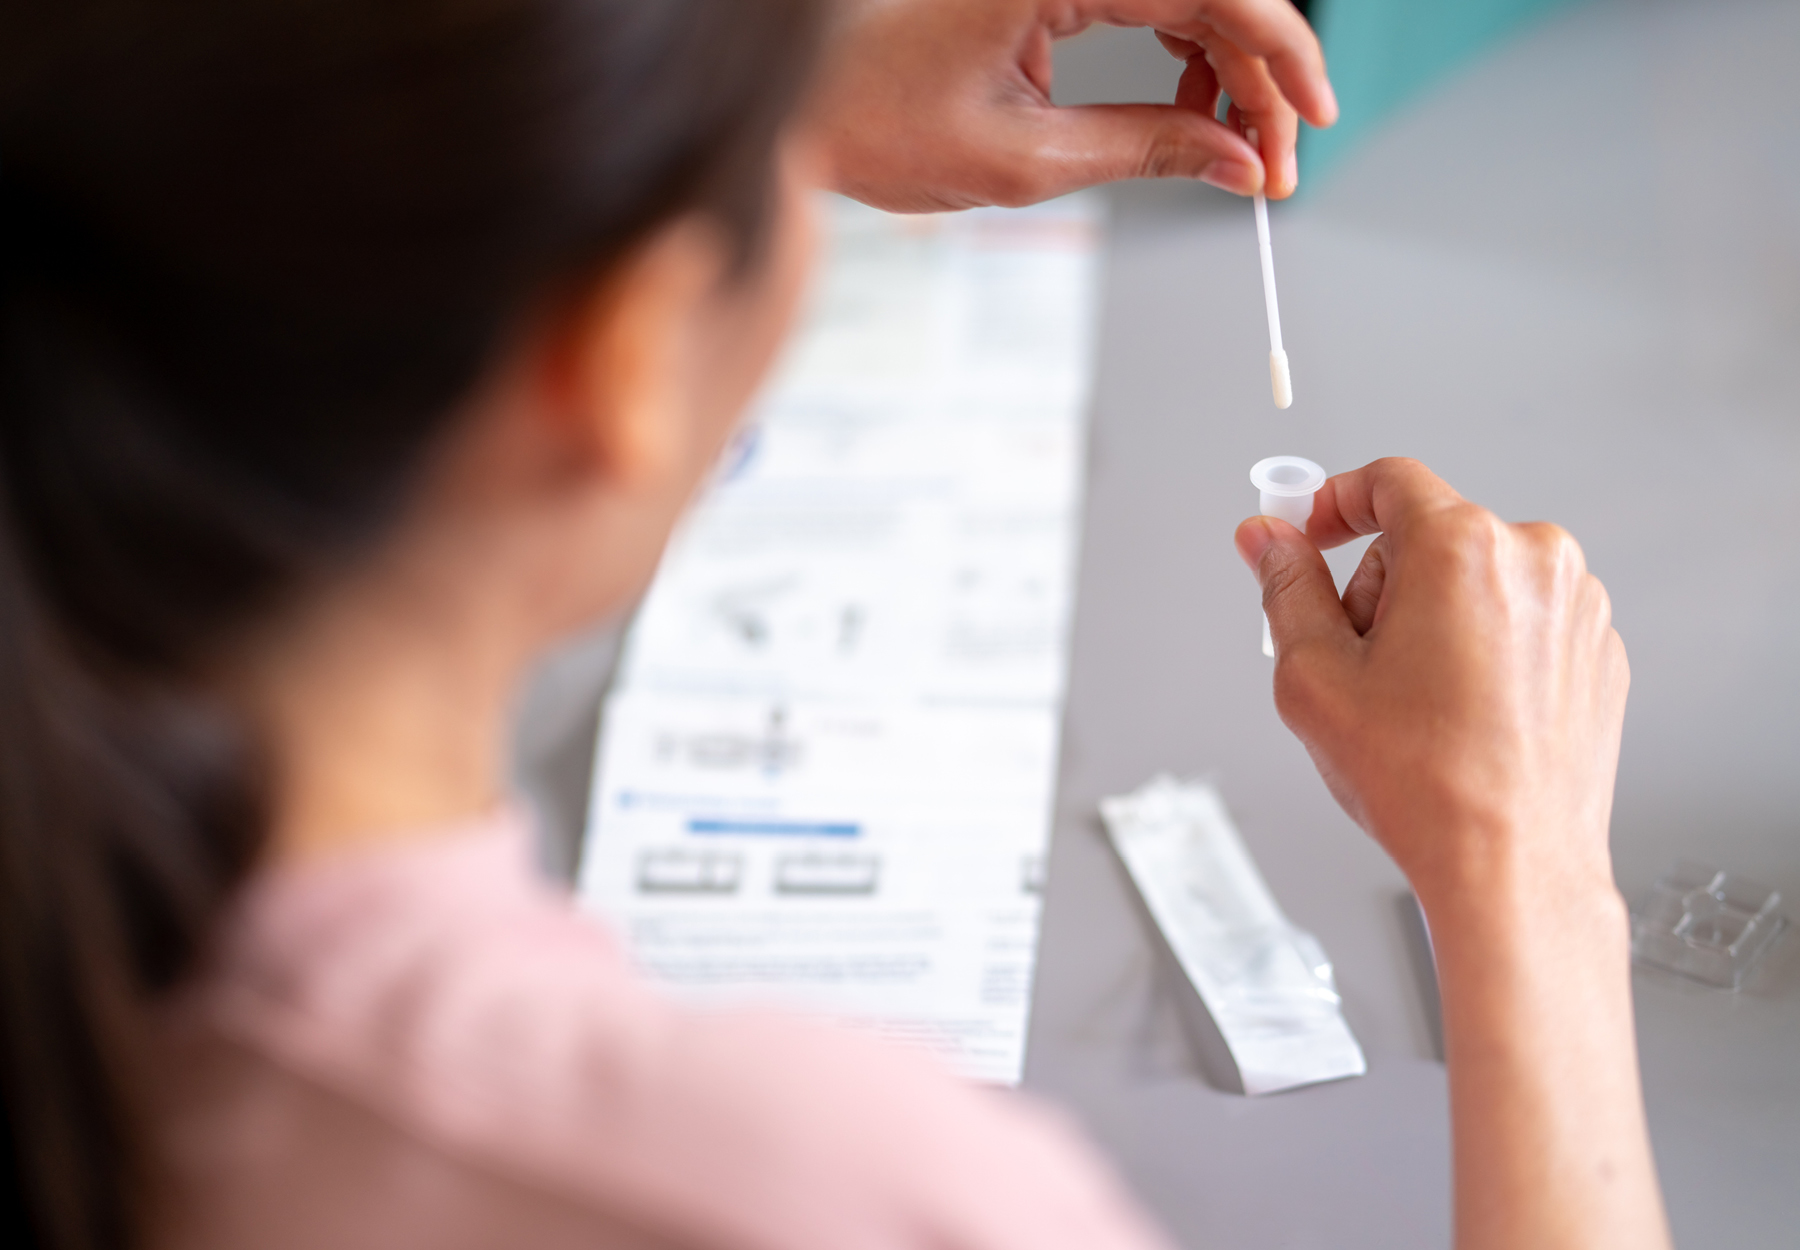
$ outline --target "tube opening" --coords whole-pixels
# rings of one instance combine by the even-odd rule
[[[1291,456],[1275,456],[1258,462],[1250,472],[1251,483],[1260,491],[1277,496],[1295,496],[1312,494],[1322,486],[1326,478],[1324,470],[1313,461]]]

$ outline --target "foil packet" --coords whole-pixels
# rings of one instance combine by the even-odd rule
[[[1246,1095],[1257,1095],[1362,1075],[1367,1069],[1365,1058],[1345,1020],[1330,961],[1315,937],[1289,923],[1256,868],[1216,789],[1208,783],[1159,776],[1133,793],[1101,800],[1100,810],[1110,836],[1160,933],[1222,1038]]]

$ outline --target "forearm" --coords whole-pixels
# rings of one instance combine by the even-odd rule
[[[1593,882],[1534,881],[1522,874],[1495,872],[1425,898],[1438,959],[1451,1090],[1457,1250],[1602,1250],[1651,1250],[1669,1245],[1643,1111],[1631,1003],[1628,924],[1623,902],[1602,874]]]

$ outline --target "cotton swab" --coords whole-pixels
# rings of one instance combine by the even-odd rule
[[[1293,397],[1288,358],[1283,348],[1274,273],[1266,196],[1259,190],[1254,196],[1254,208],[1270,342],[1270,372],[1274,403],[1278,409],[1286,409],[1291,405]],[[1248,130],[1245,136],[1253,146],[1258,146],[1256,130]]]
[[[1283,348],[1274,274],[1266,198],[1263,193],[1258,192],[1253,196],[1271,349],[1269,359],[1274,404],[1279,409],[1287,409],[1293,401],[1292,386],[1288,358]]]

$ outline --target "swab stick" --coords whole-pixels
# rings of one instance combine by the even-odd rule
[[[1259,190],[1254,196],[1254,209],[1270,342],[1270,372],[1274,403],[1279,410],[1289,408],[1293,398],[1288,359],[1283,347],[1274,272],[1266,196]],[[1257,146],[1257,132],[1249,129],[1245,136],[1253,146]]]

